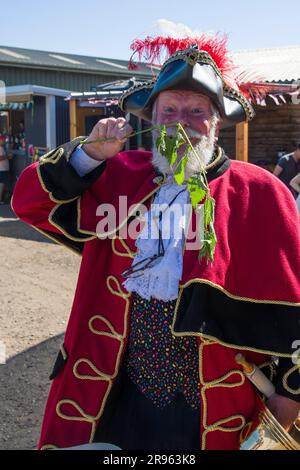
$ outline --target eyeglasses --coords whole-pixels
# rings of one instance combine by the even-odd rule
[[[155,265],[157,260],[164,256],[165,252],[162,236],[161,224],[163,212],[160,210],[158,218],[158,253],[144,259],[134,264],[128,269],[124,271],[121,275],[125,278],[129,278],[134,279],[142,276],[145,270],[150,268]],[[170,207],[181,193],[185,191],[185,188],[176,195],[168,205],[168,209]]]

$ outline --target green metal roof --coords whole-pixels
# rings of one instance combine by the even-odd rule
[[[0,64],[10,66],[17,66],[42,69],[49,69],[69,71],[88,74],[86,73],[132,76],[132,71],[128,70],[128,61],[107,58],[86,56],[49,51],[43,51],[4,46],[0,46]],[[150,67],[142,63],[138,70],[134,70],[134,75],[139,76],[148,77],[154,75]]]

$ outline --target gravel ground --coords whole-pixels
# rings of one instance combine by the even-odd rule
[[[6,346],[6,364],[0,364],[0,449],[31,449],[36,448],[44,408],[50,384],[48,377],[50,373],[63,337],[72,303],[79,267],[80,257],[68,250],[52,242],[41,234],[16,218],[8,205],[0,206],[0,347]]]

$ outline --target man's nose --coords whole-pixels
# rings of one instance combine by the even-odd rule
[[[178,120],[183,126],[187,126],[189,125],[189,121],[188,117],[187,112],[183,110],[178,113]]]

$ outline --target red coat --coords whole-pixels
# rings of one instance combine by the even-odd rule
[[[299,282],[300,262],[299,221],[295,204],[288,190],[270,174],[254,165],[233,161],[229,168],[210,182],[211,192],[216,201],[216,217],[215,228],[218,241],[213,265],[197,262],[198,251],[185,251],[184,266],[172,333],[179,335],[197,335],[199,347],[199,370],[201,386],[201,441],[199,449],[239,449],[241,435],[247,434],[261,404],[260,398],[235,361],[235,356],[241,349],[247,357],[259,364],[269,360],[272,354],[289,357],[292,353],[290,346],[300,302],[300,289]],[[13,209],[20,218],[60,241],[68,240],[83,246],[82,261],[73,305],[64,341],[64,347],[68,357],[58,375],[54,378],[47,403],[39,448],[66,447],[92,442],[109,394],[119,369],[127,343],[131,296],[122,286],[121,273],[131,265],[135,248],[134,239],[120,240],[117,230],[112,239],[98,239],[94,233],[100,218],[95,214],[99,204],[109,202],[117,208],[119,195],[127,195],[129,206],[145,202],[149,207],[151,196],[159,189],[148,152],[123,152],[108,162],[105,170],[92,186],[76,197],[68,199],[64,196],[60,199],[51,192],[53,169],[62,155],[56,151],[41,164],[35,163],[24,170],[15,188],[12,203]]]

